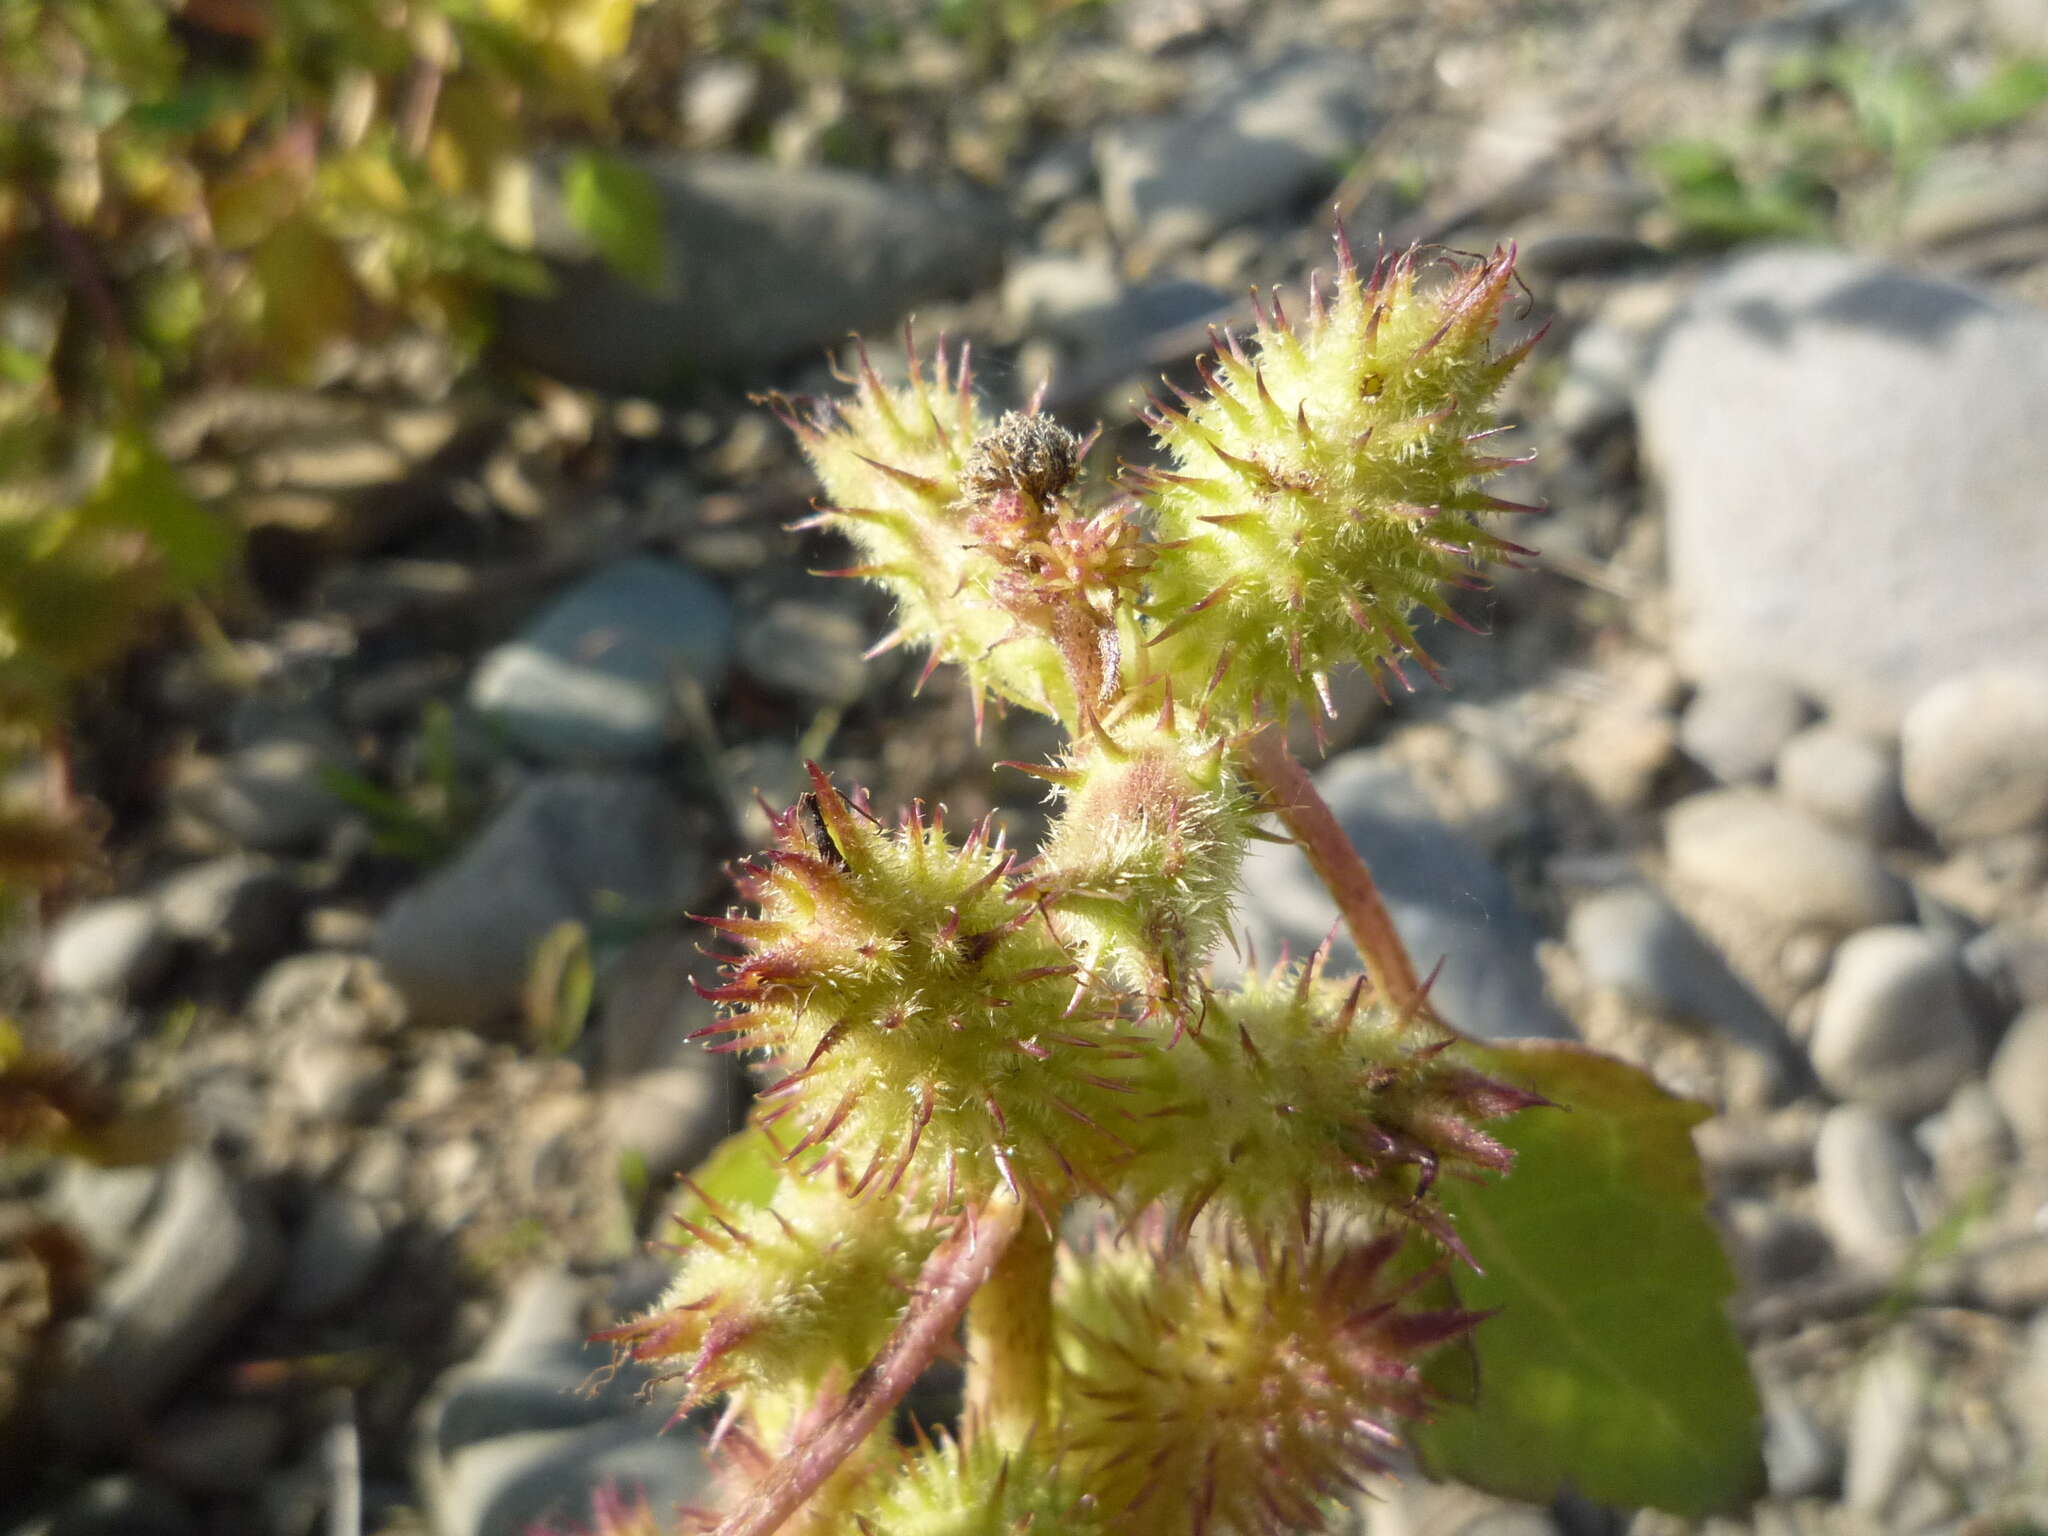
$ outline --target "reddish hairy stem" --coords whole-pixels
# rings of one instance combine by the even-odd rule
[[[1253,779],[1266,791],[1282,821],[1306,854],[1314,871],[1331,894],[1378,990],[1400,1016],[1435,1020],[1424,987],[1385,906],[1371,872],[1277,727],[1255,733],[1244,749],[1244,761]]]
[[[740,1507],[719,1524],[715,1536],[772,1536],[879,1424],[946,1344],[976,1290],[985,1282],[1019,1231],[1025,1212],[1016,1201],[992,1201],[977,1212],[970,1210],[954,1233],[925,1263],[910,1304],[892,1337],[814,1434],[786,1455]]]

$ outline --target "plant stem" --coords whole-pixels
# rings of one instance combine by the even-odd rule
[[[1023,1208],[1018,1202],[998,1200],[964,1215],[954,1233],[927,1259],[912,1298],[892,1337],[816,1431],[792,1449],[755,1488],[744,1503],[718,1526],[714,1536],[772,1536],[870,1434],[944,1348],[975,1292],[988,1280],[1023,1225]]]
[[[1378,990],[1400,1016],[1442,1023],[1429,1006],[1425,990],[1365,862],[1277,728],[1267,728],[1254,735],[1244,750],[1244,761],[1253,779],[1266,791],[1282,821],[1304,851],[1314,871],[1331,894]]]
[[[966,1415],[979,1431],[993,1435],[1006,1449],[1020,1448],[1045,1419],[1050,1377],[1054,1237],[1042,1224],[1028,1219],[972,1302],[967,1317]]]

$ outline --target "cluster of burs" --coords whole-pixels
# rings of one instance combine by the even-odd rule
[[[890,820],[824,777],[776,823],[776,846],[739,870],[746,907],[713,922],[737,947],[720,978],[714,1048],[743,1051],[765,1075],[749,1131],[780,1172],[762,1201],[692,1197],[674,1285],[659,1308],[615,1333],[623,1352],[674,1372],[689,1406],[725,1398],[717,1455],[735,1504],[872,1370],[942,1245],[1011,1232],[966,1320],[967,1405],[956,1428],[902,1445],[885,1417],[781,1529],[897,1536],[1312,1531],[1430,1405],[1419,1362],[1479,1321],[1447,1300],[1460,1244],[1431,1194],[1437,1178],[1497,1175],[1511,1159],[1484,1123],[1537,1101],[1462,1064],[1458,1039],[1427,1010],[1308,961],[1210,974],[1268,791],[1248,765],[1249,744],[1296,710],[1327,710],[1329,671],[1354,662],[1385,678],[1432,666],[1411,625],[1516,547],[1494,533],[1490,403],[1523,352],[1493,337],[1513,284],[1513,258],[1388,251],[1362,265],[1340,241],[1338,274],[1289,316],[1276,294],[1247,339],[1228,336],[1202,367],[1204,390],[1148,412],[1165,465],[1091,476],[1086,445],[1036,410],[991,419],[975,401],[965,349],[887,387],[863,358],[846,400],[775,404],[798,435],[827,493],[816,522],[843,531],[895,604],[898,642],[962,669],[975,697],[1058,719],[1069,746],[1043,766],[1058,812],[1042,847],[1025,859],[982,823],[957,836],[922,807]]]

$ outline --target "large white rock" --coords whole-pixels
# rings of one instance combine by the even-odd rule
[[[1921,689],[1976,659],[2048,666],[2048,377],[2048,316],[2007,306],[1975,292],[1821,250],[1778,250],[1744,257],[1698,291],[1668,330],[1636,402],[1646,455],[1663,488],[1680,661],[1694,676],[1749,665],[1778,672],[1857,723],[1890,728]]]

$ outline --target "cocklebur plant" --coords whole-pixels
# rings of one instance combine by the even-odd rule
[[[1500,534],[1490,402],[1534,338],[1506,347],[1495,336],[1513,291],[1514,255],[1385,250],[1362,266],[1339,234],[1336,280],[1290,321],[1277,298],[1201,367],[1208,388],[1148,416],[1167,463],[1090,481],[1085,443],[1036,410],[993,417],[975,396],[965,347],[886,386],[863,354],[846,401],[772,402],[797,435],[827,494],[813,523],[842,531],[897,607],[890,637],[966,673],[979,729],[986,701],[1053,716],[1070,739],[1054,762],[1019,766],[1048,781],[1057,813],[1040,849],[1023,858],[986,821],[957,836],[922,806],[887,819],[814,767],[811,790],[774,821],[776,847],[737,870],[742,907],[708,921],[729,943],[706,1043],[745,1054],[763,1076],[753,1121],[702,1173],[677,1217],[678,1278],[660,1305],[609,1336],[680,1389],[677,1413],[717,1402],[722,1507],[698,1514],[724,1536],[790,1531],[908,1536],[1314,1532],[1438,1407],[1432,1362],[1467,1349],[1485,1314],[1457,1302],[1458,1277],[1477,1269],[1447,1192],[1513,1175],[1508,1127],[1561,1111],[1436,1014],[1352,849],[1282,739],[1291,710],[1328,708],[1330,670],[1348,662],[1405,681],[1419,612],[1455,617],[1444,592],[1523,550]],[[1328,954],[1212,977],[1247,846],[1268,814],[1302,847],[1335,896],[1367,971],[1332,975]],[[966,1386],[959,1422],[898,1440],[890,1411],[936,1356],[964,1346]]]

